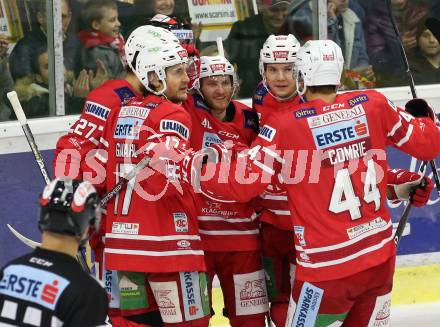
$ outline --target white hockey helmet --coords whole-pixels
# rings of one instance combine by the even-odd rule
[[[225,57],[221,56],[200,56],[200,73],[194,84],[194,88],[201,94],[200,87],[201,89],[201,79],[214,76],[228,75],[232,76],[232,85],[235,89],[238,85],[238,79],[234,67]]]
[[[300,43],[292,34],[284,35],[272,35],[267,38],[260,51],[259,66],[259,72],[263,79],[265,79],[264,72],[265,69],[264,64],[273,63],[291,63],[295,64],[296,60],[297,53],[300,48]]]
[[[130,68],[134,71],[136,71],[136,59],[140,51],[148,46],[159,44],[174,43],[179,43],[179,41],[175,35],[171,32],[167,30],[160,27],[149,25],[144,25],[136,28],[129,36],[125,44],[125,52],[128,64]]]
[[[165,43],[147,44],[145,48],[140,51],[136,59],[136,68],[134,71],[137,77],[149,92],[158,95],[163,95],[167,88],[165,68],[180,64],[184,64],[188,62],[188,53],[179,43],[172,42],[170,43]],[[148,78],[148,72],[154,72],[163,84],[163,89],[159,91],[151,89]]]
[[[340,83],[341,75],[343,70],[344,60],[341,48],[332,40],[312,40],[305,43],[300,49],[297,54],[296,69],[296,81],[298,94],[301,95],[305,93],[307,86],[332,85],[338,86]],[[299,90],[301,86],[303,90]]]

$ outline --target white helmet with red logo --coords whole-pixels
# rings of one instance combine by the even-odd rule
[[[238,80],[233,66],[225,57],[221,56],[200,56],[200,73],[197,79],[194,84],[194,88],[201,94],[200,87],[201,89],[201,79],[214,76],[228,75],[232,76],[232,83],[234,88],[238,86]]]
[[[296,58],[297,53],[300,47],[300,42],[291,34],[287,35],[270,35],[266,40],[261,50],[260,49],[259,68],[260,74],[264,80],[264,73],[265,69],[264,64],[273,63],[291,63],[295,64]]]
[[[134,72],[140,81],[145,87],[150,92],[157,95],[163,95],[167,88],[165,68],[180,64],[184,64],[188,62],[188,52],[178,43],[170,42],[172,43],[159,43],[155,45],[149,44],[143,49],[139,53],[136,59],[136,66]],[[163,84],[163,88],[159,91],[153,90],[150,86],[148,76],[149,72],[154,72]]]
[[[333,85],[338,86],[340,83],[341,75],[343,70],[344,60],[341,48],[332,40],[312,40],[305,43],[303,47],[298,51],[296,65],[296,81],[298,94],[304,94],[307,86]]]

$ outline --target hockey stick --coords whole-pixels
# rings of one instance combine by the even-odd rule
[[[222,41],[222,38],[221,37],[217,37],[216,42],[218,51],[218,55],[224,57],[225,57],[224,49]]]
[[[413,98],[417,98],[417,96],[414,81],[403,45],[400,33],[397,27],[392,11],[391,0],[386,0],[387,3],[387,7],[391,22],[399,43],[399,47],[409,81],[409,84]],[[398,225],[395,235],[394,239],[397,247],[399,243],[406,224],[409,218],[409,214],[411,210],[412,206],[411,201],[408,201]],[[440,181],[436,165],[435,160],[429,161],[433,175],[438,195],[440,198]],[[424,172],[426,168],[427,163],[426,161],[422,163],[420,170]],[[424,180],[423,178],[419,187],[424,187]]]
[[[47,185],[50,183],[50,179],[42,157],[40,152],[37,146],[32,133],[29,126],[24,112],[20,103],[16,91],[7,92],[7,96],[10,102],[20,124],[27,139],[29,145],[39,167],[41,173]]]
[[[109,192],[105,194],[103,198],[101,199],[100,204],[101,208],[105,208],[108,202],[119,193],[123,186],[124,186],[143,169],[148,165],[151,159],[151,158],[146,156],[128,173],[124,176],[123,177]]]
[[[41,174],[46,182],[46,185],[50,183],[50,178],[46,167],[44,161],[38,148],[32,133],[28,124],[27,119],[17,95],[15,91],[7,92],[7,96],[10,102],[19,122],[21,125],[29,145],[33,153],[40,170]],[[8,224],[7,226],[14,235],[21,241],[32,248],[42,245],[39,243],[34,241],[27,238],[21,234]],[[79,248],[77,255],[78,261],[85,271],[91,272],[87,264],[87,261],[82,252]]]

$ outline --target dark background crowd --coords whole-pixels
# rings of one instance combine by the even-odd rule
[[[194,42],[203,54],[212,54],[213,42],[201,42],[200,36],[204,26],[191,21],[187,0],[136,0],[132,3],[110,0],[61,0],[61,6],[65,75],[65,106],[66,114],[80,113],[87,93],[109,79],[124,77],[125,67],[124,40],[135,27],[146,24],[156,13],[176,17],[184,24],[189,24],[193,30]],[[393,29],[385,0],[327,0],[328,37],[340,45],[344,53],[345,61],[342,89],[355,89],[400,86],[408,84],[398,40]],[[16,40],[0,33],[0,121],[15,119],[6,97],[8,91],[15,90],[18,94],[28,118],[49,116],[49,57],[47,43],[47,33],[46,0],[2,0],[15,3],[18,12],[21,32]],[[224,44],[227,57],[236,66],[241,84],[239,98],[251,97],[260,78],[258,67],[259,51],[269,34],[294,34],[302,43],[313,38],[312,23],[312,0],[256,0],[258,13],[248,12],[248,17],[233,23]],[[440,0],[390,0],[394,18],[397,24],[416,84],[431,84],[440,83],[440,43],[425,26],[425,20],[430,16],[440,17]],[[242,3],[253,9],[252,0],[237,0],[235,4]]]

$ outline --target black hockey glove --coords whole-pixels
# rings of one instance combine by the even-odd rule
[[[424,99],[418,98],[416,98],[409,101],[405,104],[405,110],[413,116],[417,118],[428,117],[432,120],[436,122],[436,118],[434,110],[432,109]]]

